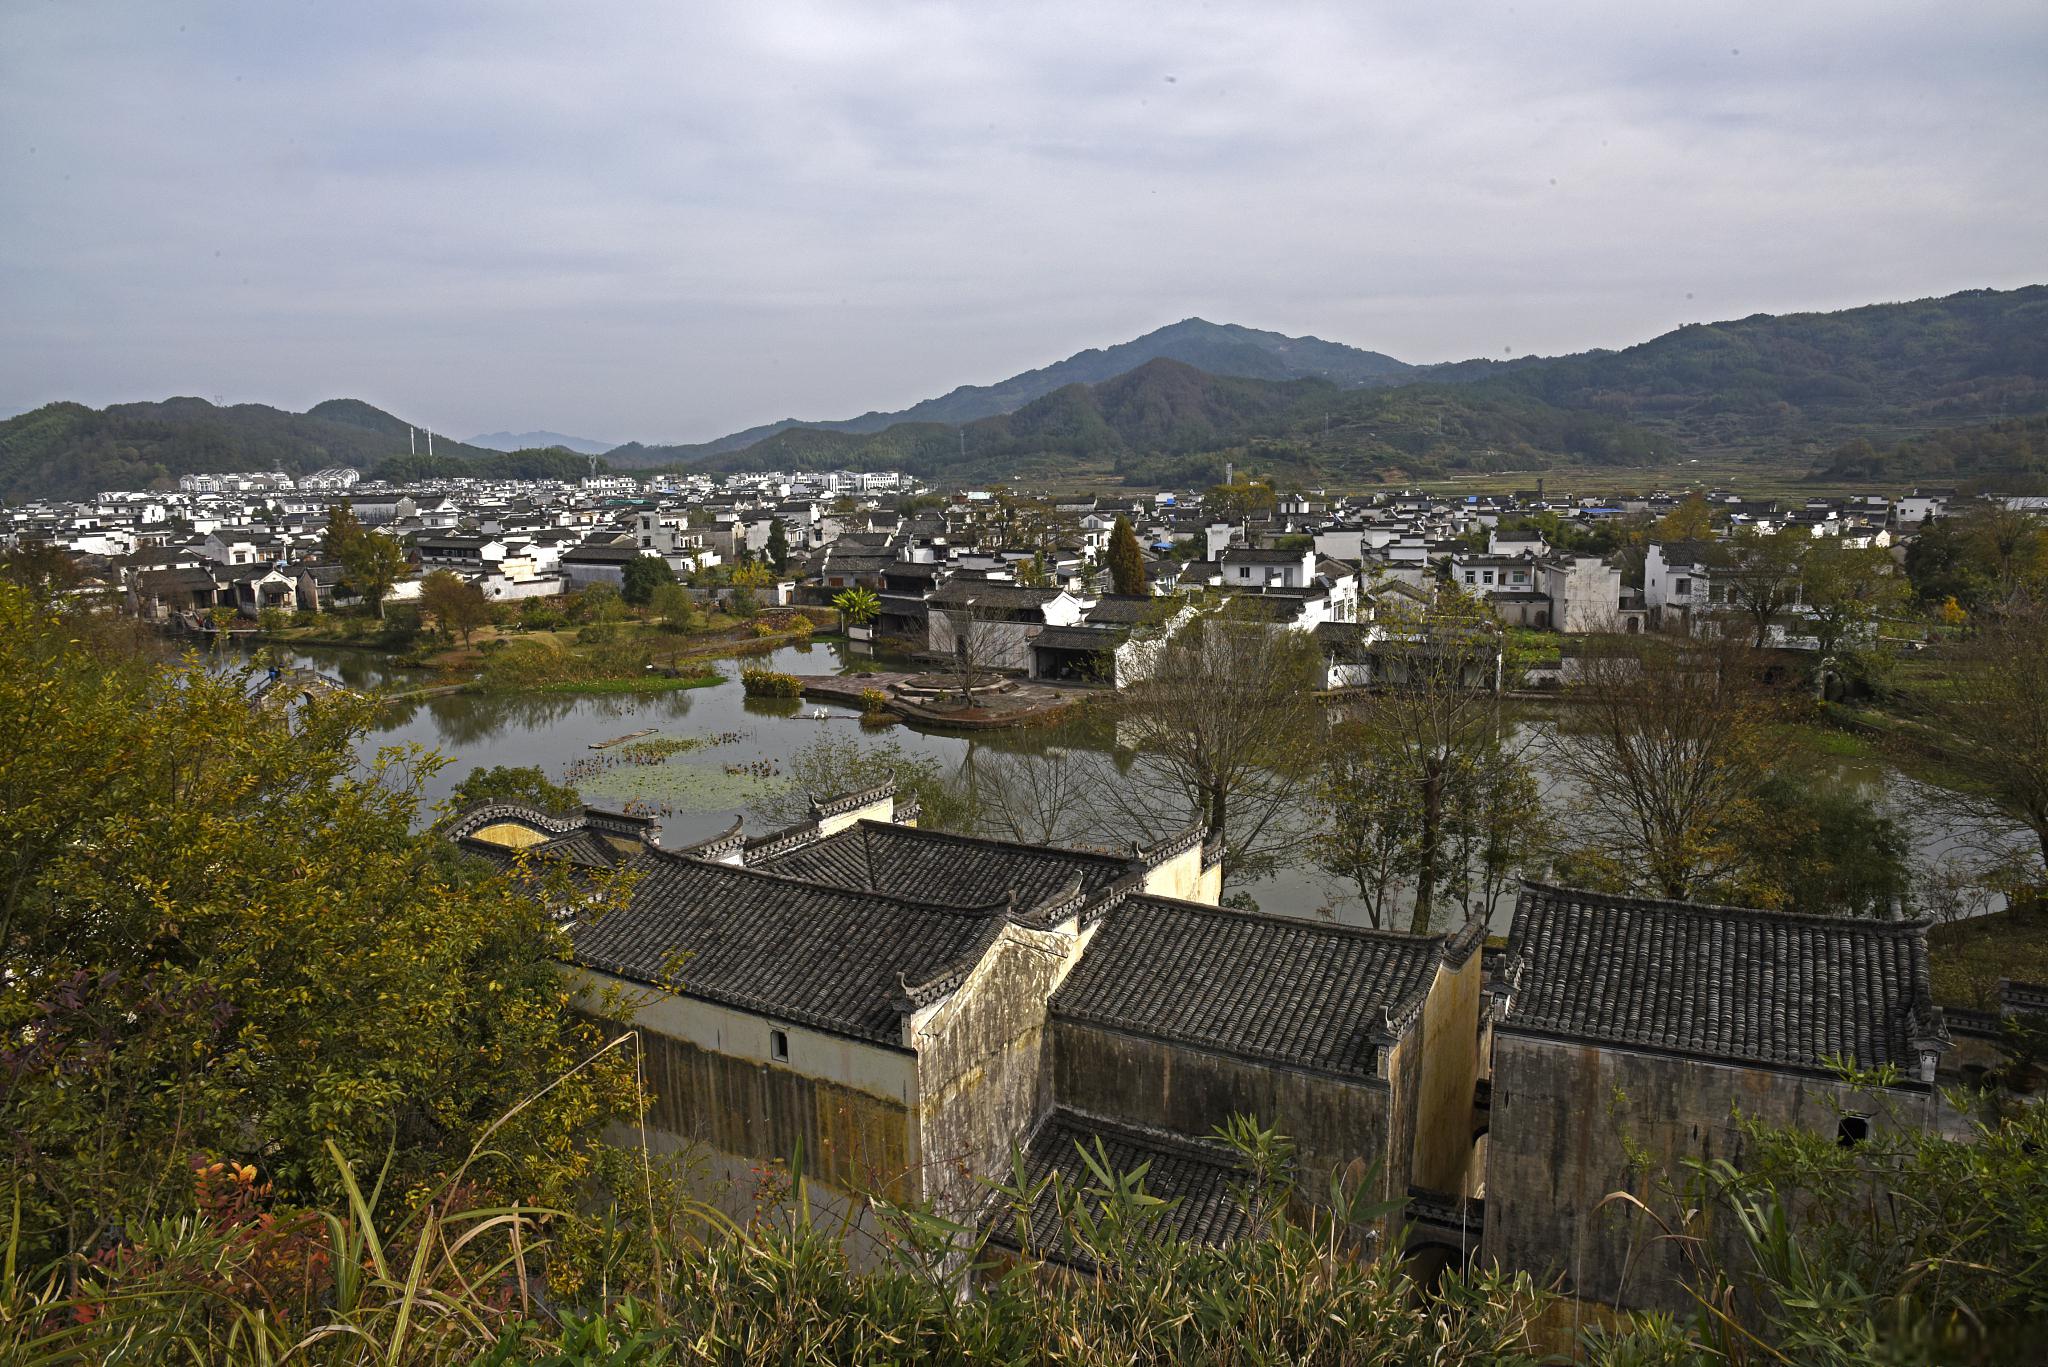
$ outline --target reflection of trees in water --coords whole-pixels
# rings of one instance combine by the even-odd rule
[[[1079,737],[1052,731],[1007,733],[1002,741],[969,741],[952,781],[960,789],[976,834],[1021,842],[1125,850],[1131,842],[1149,844],[1185,829],[1190,813],[1158,811],[1134,798],[1120,771],[1129,760],[1112,749],[1097,749],[1074,743]]]

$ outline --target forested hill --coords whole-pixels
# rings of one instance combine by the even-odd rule
[[[620,466],[650,466],[675,462],[700,463],[729,452],[744,449],[795,428],[824,432],[872,434],[903,424],[939,423],[956,426],[1016,411],[1029,402],[1074,384],[1094,384],[1124,375],[1155,359],[1173,360],[1216,376],[1276,380],[1317,378],[1348,387],[1393,383],[1423,371],[1386,355],[1312,337],[1291,337],[1274,332],[1190,318],[1107,348],[1085,350],[1052,364],[988,385],[967,385],[897,412],[869,412],[853,419],[811,422],[788,418],[699,444],[649,446],[633,443],[607,453]]]
[[[1881,450],[1864,438],[1837,447],[1812,478],[1837,482],[1983,484],[2024,492],[2048,492],[2048,414],[2025,418],[1956,428],[1905,441]]]
[[[301,414],[253,403],[220,407],[199,398],[181,397],[158,402],[117,404],[98,411],[76,403],[53,403],[0,423],[0,498],[83,497],[103,489],[141,489],[172,484],[182,474],[280,469],[294,476],[330,466],[351,466],[367,472],[386,460],[408,454],[406,422],[358,400],[330,399]],[[498,454],[435,437],[436,458],[477,459]]]
[[[975,479],[1113,471],[1135,481],[1181,483],[1208,479],[1233,458],[1286,476],[1344,481],[1425,477],[1467,470],[1537,469],[1556,463],[1638,465],[1696,456],[1753,458],[1804,469],[1829,463],[1843,443],[1864,440],[1886,445],[1911,437],[2048,410],[2048,287],[2036,286],[1818,314],[1768,315],[1686,327],[1621,351],[1380,371],[1372,382],[1353,371],[1316,380],[1216,376],[1165,360],[1093,385],[1065,386],[1006,414],[966,423],[901,422],[867,434],[836,427],[783,427],[740,447],[624,448],[611,454],[620,466],[649,463],[659,449],[714,469],[901,467],[938,478]]]

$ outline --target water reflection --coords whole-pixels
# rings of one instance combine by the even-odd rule
[[[831,704],[745,697],[737,680],[741,663],[804,675],[905,667],[903,662],[848,656],[838,642],[791,645],[721,664],[726,680],[719,685],[647,695],[555,694],[419,696],[392,701],[369,745],[416,744],[438,749],[454,761],[428,784],[428,801],[438,801],[475,766],[532,764],[555,778],[593,754],[592,744],[646,728],[663,735],[719,738],[718,744],[634,776],[652,802],[670,810],[663,823],[666,843],[683,845],[722,832],[746,803],[749,780],[726,767],[787,771],[793,755],[823,735],[895,744],[910,755],[932,759],[981,805],[992,836],[1117,848],[1166,834],[1181,823],[1137,800],[1129,779],[1131,753],[1117,744],[1114,721],[1090,709],[1056,725],[966,734],[935,734],[897,725],[875,733],[857,725],[855,709]],[[1925,871],[1982,846],[1984,831],[1961,827],[1921,783],[1879,756],[1809,753],[1801,758],[1816,785],[1855,792],[1894,818],[1909,837],[1916,867]],[[1363,924],[1357,902],[1313,867],[1306,855],[1243,887],[1264,911]],[[303,649],[281,653],[284,666],[315,669],[356,687],[415,688],[437,680],[419,671],[393,667],[363,651]],[[1559,723],[1560,711],[1523,708],[1506,715],[1515,737],[1537,761],[1546,807],[1564,805],[1573,795],[1560,776],[1542,771],[1542,742]],[[1504,932],[1513,901],[1505,897],[1493,910],[1493,927]]]

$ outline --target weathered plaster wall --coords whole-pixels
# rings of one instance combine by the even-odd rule
[[[1410,1181],[1431,1191],[1470,1195],[1479,1178],[1472,1170],[1472,1102],[1479,1069],[1479,1005],[1482,971],[1480,954],[1472,953],[1458,969],[1440,964],[1422,1012],[1419,1039],[1403,1044],[1403,1052],[1414,1047],[1422,1058],[1417,1090]]]
[[[1220,891],[1220,865],[1215,879],[1205,878],[1202,863],[1203,848],[1199,842],[1146,872],[1142,888],[1143,892],[1150,895],[1214,904]],[[1217,891],[1211,893],[1209,885],[1213,883]]]
[[[1383,1173],[1406,1166],[1404,1147],[1399,1164],[1389,1162],[1389,1091],[1386,1086],[1208,1053],[1054,1017],[1052,1021],[1053,1095],[1060,1104],[1112,1119],[1202,1138],[1235,1113],[1253,1114],[1263,1124],[1276,1125],[1295,1141],[1301,1186],[1311,1196],[1326,1189],[1329,1172],[1358,1158],[1383,1164]]]
[[[781,1029],[790,1041],[788,1069],[907,1106],[916,1099],[917,1063],[907,1049],[880,1046],[637,984],[587,969],[577,969],[582,1009],[611,1021],[629,1017],[632,1023],[704,1049],[755,1063],[771,1063],[770,1031]]]
[[[1072,936],[1007,926],[966,981],[929,1018],[913,1023],[919,1070],[917,1117],[925,1194],[948,1213],[958,1214],[979,1203],[986,1191],[974,1178],[1007,1173],[1013,1147],[1021,1143],[1049,1104],[1049,1080],[1044,1055],[1047,1000],[1062,975],[1072,949]]]
[[[821,838],[830,836],[848,828],[863,820],[869,820],[886,823],[892,819],[894,804],[893,796],[885,795],[874,802],[848,811],[834,813],[820,819],[819,824]]]
[[[1738,1106],[1745,1116],[1833,1136],[1840,1108],[1871,1115],[1874,1129],[1892,1112],[1906,1125],[1926,1123],[1928,1095],[1897,1090],[1873,1096],[1824,1078],[1523,1036],[1498,1026],[1494,1032],[1491,1125],[1487,1147],[1486,1252],[1504,1264],[1542,1277],[1561,1271],[1583,1296],[1607,1301],[1619,1294],[1629,1307],[1683,1310],[1693,1305],[1673,1280],[1683,1270],[1677,1244],[1654,1237],[1662,1232],[1620,1203],[1594,1210],[1609,1193],[1625,1189],[1647,1197],[1650,1180],[1631,1168],[1629,1150],[1641,1155],[1651,1176],[1679,1171],[1683,1159],[1740,1159],[1741,1138],[1733,1117]]]
[[[507,848],[522,849],[554,838],[546,833],[515,822],[497,822],[471,833],[471,838]]]

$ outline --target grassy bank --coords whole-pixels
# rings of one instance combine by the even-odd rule
[[[2048,911],[2029,909],[1997,912],[1931,928],[1928,934],[1933,993],[1938,1002],[1981,1009],[1989,1005],[2000,979],[2038,983],[2048,982]]]

